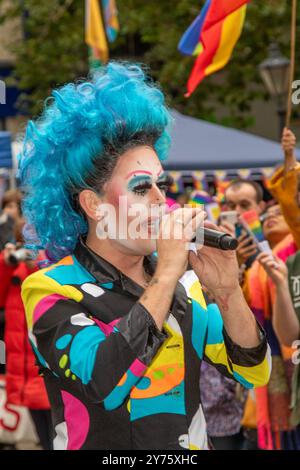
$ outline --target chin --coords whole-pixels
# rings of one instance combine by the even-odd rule
[[[156,244],[157,240],[146,240],[139,239],[135,240],[122,240],[122,242],[118,242],[125,248],[126,248],[127,253],[128,251],[134,256],[147,256],[151,254],[156,251],[157,247]]]

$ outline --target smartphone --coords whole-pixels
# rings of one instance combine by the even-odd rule
[[[221,226],[224,222],[227,222],[233,225],[236,225],[238,222],[238,216],[237,211],[225,211],[220,213],[220,222]]]
[[[249,238],[249,243],[246,245],[249,246],[253,244],[256,245],[255,241],[254,241],[251,239],[250,238],[252,234],[243,224],[239,223],[237,223],[235,227],[236,231],[236,235],[237,239],[239,237],[246,232]],[[246,261],[245,263],[248,269],[251,266],[257,257],[259,253],[259,250],[257,246],[257,252],[249,257]]]

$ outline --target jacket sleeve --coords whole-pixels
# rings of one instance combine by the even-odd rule
[[[11,266],[9,266],[5,263],[4,258],[3,252],[1,252],[0,255],[0,308],[3,308],[5,305],[6,299],[9,289],[9,287],[15,268]]]
[[[278,201],[281,207],[284,216],[299,249],[300,247],[300,208],[297,200],[300,168],[300,162],[295,167],[295,168],[289,171],[284,176],[284,168],[282,167],[277,170],[269,182],[269,189],[272,194]]]
[[[257,326],[260,332],[261,341],[257,347],[251,348],[244,348],[234,343],[225,330],[221,314],[217,304],[212,302],[207,305],[207,333],[204,351],[204,360],[215,367],[221,373],[227,377],[233,379],[242,384],[245,388],[249,389],[262,386],[268,383],[271,371],[271,362],[270,349],[267,343],[266,336],[264,331],[257,321]]]
[[[82,294],[71,286],[61,286],[54,280],[43,275],[41,271],[28,277],[22,285],[22,297],[25,308],[30,339],[34,351],[41,366],[48,369],[63,382],[63,388],[76,388],[78,392],[85,395],[87,399],[96,404],[101,403],[108,411],[120,406],[129,394],[133,386],[138,382],[167,336],[157,328],[153,318],[145,308],[138,302],[134,304],[129,313],[115,324],[107,324],[93,317],[92,312],[87,311],[80,302]]]
[[[180,281],[184,287],[188,297],[187,302],[192,304],[192,344],[197,353],[198,357],[215,367],[224,376],[235,380],[248,389],[262,386],[268,383],[271,371],[271,362],[270,349],[267,342],[265,333],[257,321],[257,325],[261,333],[261,342],[256,348],[243,348],[233,342],[225,330],[221,313],[217,304],[210,300],[208,296],[203,291],[198,278],[193,271],[188,271]]]

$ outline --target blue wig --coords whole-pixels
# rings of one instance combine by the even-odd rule
[[[35,122],[29,121],[26,131],[23,148],[19,162],[20,176],[25,195],[23,209],[27,222],[24,233],[27,246],[33,249],[44,248],[52,262],[73,251],[79,235],[87,232],[87,221],[76,202],[79,192],[86,188],[95,190],[99,189],[110,176],[119,156],[131,146],[151,143],[162,161],[167,157],[170,141],[168,129],[172,119],[164,102],[163,93],[149,79],[139,65],[111,62],[94,75],[90,81],[82,81],[76,84],[70,83],[52,92],[52,96],[46,100],[45,108],[40,118]]]

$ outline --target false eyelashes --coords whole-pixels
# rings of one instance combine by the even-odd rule
[[[143,180],[141,179],[138,184],[132,185],[129,189],[135,193],[136,194],[141,196],[145,195],[147,191],[151,190],[151,189],[153,185],[151,179],[152,178],[144,178]],[[157,180],[156,184],[160,191],[166,192],[172,186],[173,182],[173,178],[169,175],[164,175],[162,178]]]

